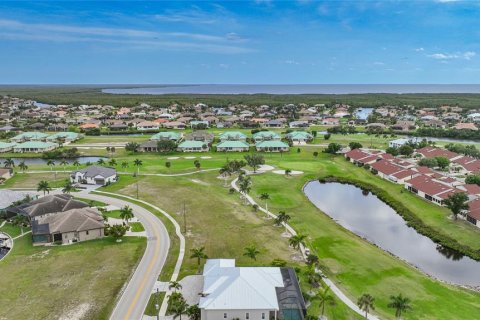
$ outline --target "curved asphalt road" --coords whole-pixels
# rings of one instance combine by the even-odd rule
[[[110,317],[111,320],[137,320],[142,319],[143,314],[152,292],[155,283],[165,263],[168,253],[170,242],[168,233],[162,222],[154,214],[142,207],[124,200],[93,194],[82,192],[81,197],[87,199],[99,201],[119,207],[127,205],[131,207],[135,215],[143,225],[147,234],[147,246],[144,254],[132,277],[117,303]]]

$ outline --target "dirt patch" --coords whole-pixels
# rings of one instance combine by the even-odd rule
[[[206,182],[196,179],[190,179],[191,182],[192,180],[192,182],[206,186],[209,186],[210,184]]]
[[[59,316],[59,320],[80,320],[85,317],[85,316],[91,307],[92,306],[88,303],[83,303],[79,305],[70,310],[65,313],[60,317]]]

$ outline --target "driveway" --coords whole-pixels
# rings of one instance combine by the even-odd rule
[[[99,201],[119,207],[127,205],[131,207],[135,215],[144,226],[147,236],[147,246],[144,254],[132,277],[129,281],[114,309],[110,317],[111,320],[135,320],[142,319],[143,314],[155,284],[167,258],[170,242],[168,233],[162,222],[152,213],[146,209],[130,202],[114,198],[82,192],[78,195],[86,199]]]

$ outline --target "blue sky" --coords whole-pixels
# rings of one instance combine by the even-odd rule
[[[480,1],[425,0],[421,1],[301,1],[200,1],[194,2],[176,1],[134,2],[116,1],[36,1],[0,1],[0,83],[7,84],[83,84],[226,83],[272,84],[341,83],[480,83]]]

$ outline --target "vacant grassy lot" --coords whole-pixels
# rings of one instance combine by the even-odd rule
[[[7,180],[4,184],[0,185],[0,188],[25,188],[36,189],[39,181],[44,180],[48,181],[50,187],[55,188],[63,187],[68,179],[68,173],[57,172],[56,179],[54,173],[25,173],[18,172],[11,178]]]
[[[3,227],[0,227],[0,231],[1,231],[8,234],[9,236],[13,238],[22,234],[22,229],[24,233],[30,230],[30,228],[28,227],[24,227],[22,228],[18,226],[15,226],[10,223],[6,223]],[[3,220],[0,220],[0,224],[1,224]]]
[[[122,243],[117,243],[111,238],[86,242],[68,246],[38,247],[33,247],[29,236],[25,236],[15,241],[14,248],[10,255],[0,262],[0,315],[0,319],[70,319],[74,318],[91,319],[107,319],[113,307],[118,294],[123,286],[130,276],[138,260],[143,254],[146,244],[145,238],[125,237]]]

